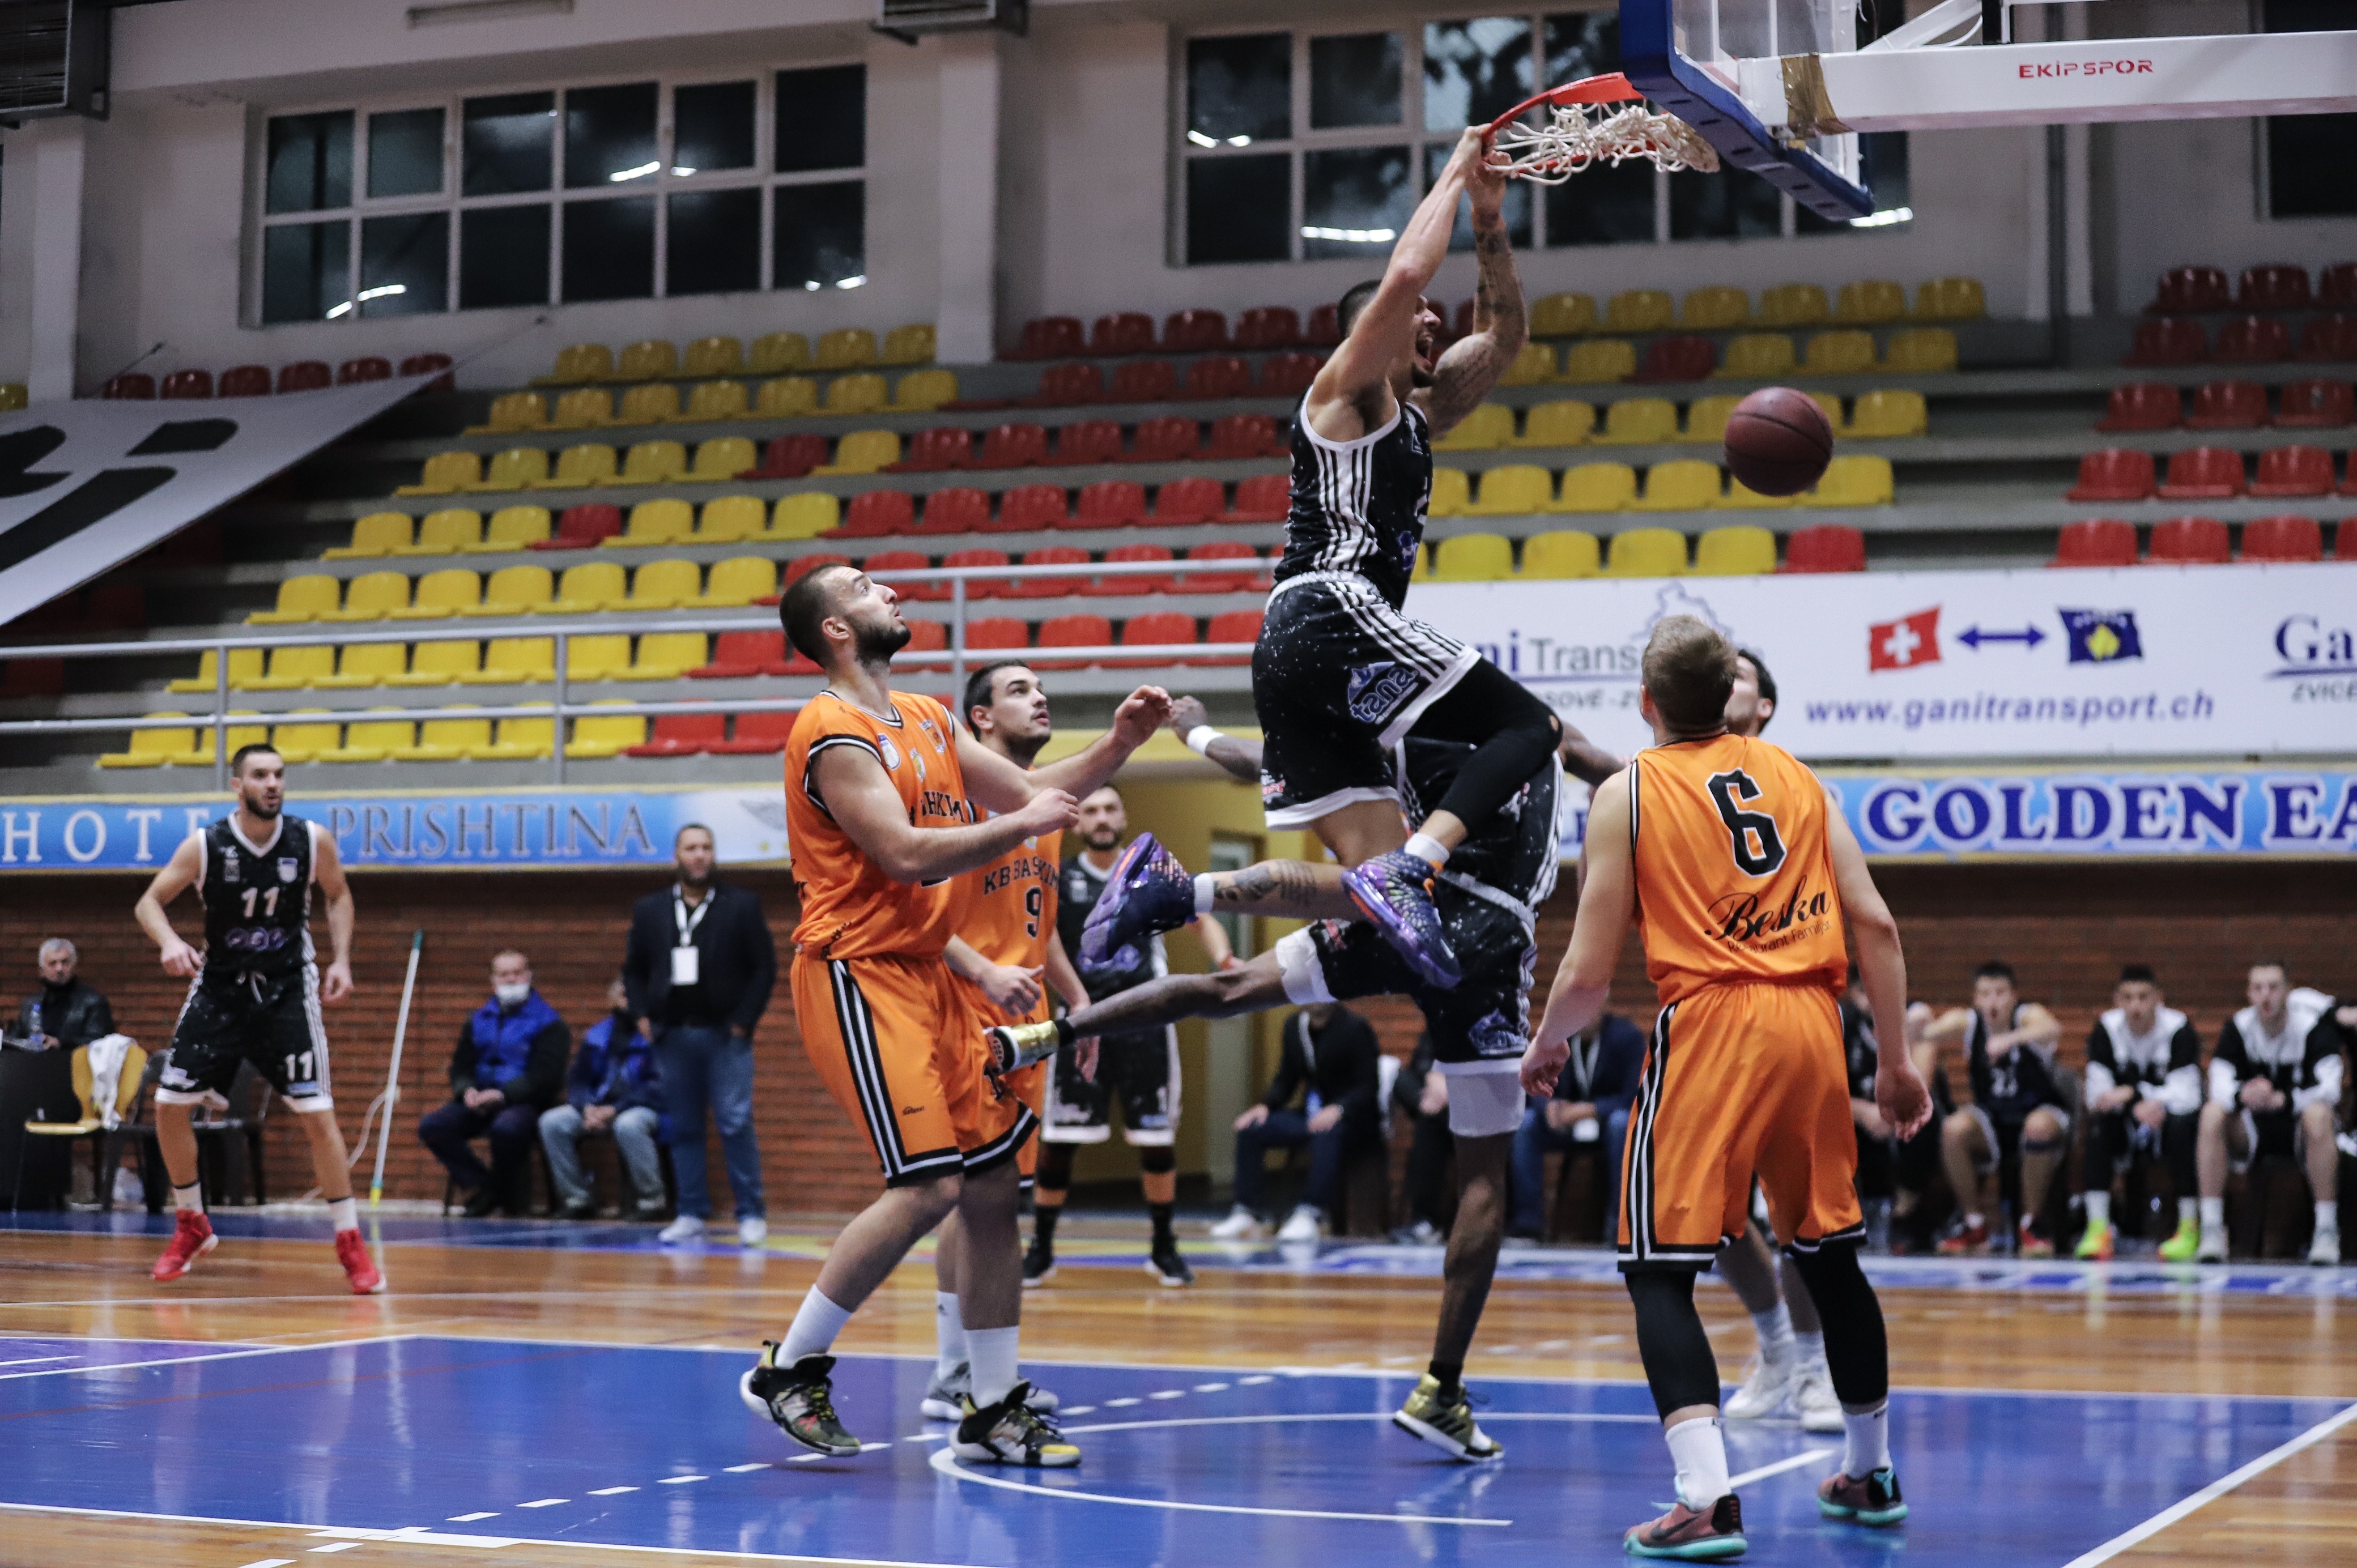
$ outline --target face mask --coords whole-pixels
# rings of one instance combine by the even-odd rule
[[[495,984],[493,988],[495,996],[503,1006],[515,1006],[524,1002],[531,993],[531,986],[526,983],[511,984]]]

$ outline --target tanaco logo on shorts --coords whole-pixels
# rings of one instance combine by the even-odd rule
[[[1522,1030],[1501,1012],[1493,1010],[1476,1022],[1469,1031],[1469,1040],[1478,1057],[1491,1058],[1523,1055],[1525,1046]]]
[[[1386,718],[1417,690],[1421,683],[1415,671],[1395,662],[1386,661],[1351,668],[1345,696],[1350,715],[1362,723],[1377,723]]]
[[[1785,901],[1771,908],[1762,908],[1757,893],[1730,894],[1711,904],[1716,936],[1768,952],[1816,934],[1829,917],[1833,903],[1827,891],[1810,892],[1803,875]]]

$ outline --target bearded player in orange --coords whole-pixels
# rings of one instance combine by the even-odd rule
[[[963,1229],[958,1288],[973,1378],[950,1448],[966,1461],[1055,1467],[1077,1465],[1081,1455],[1029,1403],[1017,1367],[1019,1306],[1017,1153],[1038,1127],[1032,1110],[991,1080],[980,1036],[942,955],[965,913],[963,875],[990,865],[1028,840],[1073,824],[1078,796],[1103,782],[1168,717],[1168,694],[1143,687],[1123,702],[1108,732],[1075,756],[1029,772],[974,740],[935,700],[890,689],[890,659],[910,638],[893,591],[848,565],[827,564],[796,581],[780,606],[787,639],[826,671],[829,686],[799,714],[784,756],[787,825],[801,908],[790,980],[803,1045],[823,1083],[866,1131],[882,1167],[887,1190],[841,1231],[787,1334],[739,1380],[742,1397],[806,1448],[838,1455],[860,1450],[832,1408],[832,1344],[853,1312],[890,1273],[915,1242],[955,1210]]]
[[[1619,1258],[1635,1308],[1640,1351],[1676,1468],[1678,1500],[1667,1513],[1626,1533],[1624,1548],[1632,1556],[1722,1561],[1747,1549],[1722,1438],[1717,1363],[1693,1299],[1695,1275],[1746,1228],[1755,1171],[1777,1232],[1818,1307],[1847,1440],[1843,1466],[1818,1491],[1824,1516],[1884,1528],[1907,1515],[1888,1447],[1888,1345],[1879,1305],[1856,1255],[1864,1228],[1854,1185],[1856,1152],[1838,1001],[1846,979],[1844,918],[1856,930],[1858,963],[1880,1040],[1876,1094],[1880,1112],[1903,1138],[1929,1119],[1930,1097],[1904,1047],[1905,972],[1897,929],[1835,795],[1781,748],[1726,728],[1738,653],[1717,629],[1684,615],[1656,625],[1642,656],[1641,706],[1657,742],[1597,789],[1587,824],[1584,880],[1575,931],[1522,1071],[1528,1091],[1550,1094],[1572,1038],[1600,1014],[1628,926],[1635,918],[1661,1002],[1624,1155]]]

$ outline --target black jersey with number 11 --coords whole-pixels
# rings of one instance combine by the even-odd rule
[[[204,978],[223,984],[249,975],[274,978],[299,973],[315,957],[308,929],[310,892],[316,870],[315,825],[304,819],[282,813],[273,837],[258,846],[243,837],[234,814],[216,822],[198,836],[203,856],[199,883],[204,906],[207,950]]]

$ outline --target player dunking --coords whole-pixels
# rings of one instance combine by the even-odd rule
[[[1857,1154],[1837,998],[1847,977],[1843,920],[1852,923],[1879,1045],[1876,1093],[1881,1115],[1904,1138],[1928,1120],[1930,1097],[1904,1047],[1905,972],[1897,930],[1835,800],[1810,771],[1772,744],[1728,734],[1726,717],[1738,653],[1716,629],[1680,615],[1657,624],[1642,656],[1641,708],[1658,742],[1597,790],[1587,827],[1584,881],[1576,929],[1523,1069],[1524,1089],[1550,1094],[1572,1037],[1600,1015],[1628,925],[1636,919],[1661,1003],[1623,1161],[1620,1258],[1635,1309],[1640,1351],[1676,1467],[1678,1500],[1663,1517],[1630,1530],[1623,1546],[1633,1556],[1730,1558],[1744,1551],[1739,1505],[1728,1484],[1716,1360],[1693,1299],[1695,1275],[1747,1224],[1754,1174],[1824,1324],[1831,1377],[1844,1412],[1847,1447],[1841,1469],[1819,1487],[1824,1515],[1884,1527],[1906,1517],[1888,1444],[1888,1348],[1879,1305],[1856,1257],[1863,1221],[1854,1186]]]
[[[956,1210],[961,1223],[958,1290],[973,1380],[950,1447],[967,1461],[1058,1466],[1078,1464],[1080,1452],[1029,1406],[1017,1369],[1019,1307],[1017,1153],[1036,1129],[1036,1113],[989,1081],[978,1032],[942,957],[964,912],[961,875],[992,865],[1027,840],[1071,825],[1077,792],[1101,784],[1164,720],[1168,696],[1143,687],[1122,703],[1108,732],[1079,754],[1029,772],[974,740],[934,700],[890,689],[890,659],[910,638],[893,591],[847,565],[828,564],[799,579],[783,596],[780,617],[791,645],[826,671],[828,687],[798,714],[784,757],[787,823],[801,907],[790,983],[804,1047],[827,1090],[865,1129],[885,1175],[886,1191],[841,1231],[788,1332],[739,1381],[742,1397],[808,1449],[842,1455],[860,1449],[832,1408],[832,1345],[848,1318],[925,1234]]]
[[[257,745],[239,748],[230,766],[239,804],[231,813],[183,841],[135,906],[135,918],[158,949],[165,972],[191,981],[155,1095],[157,1140],[174,1190],[176,1235],[152,1270],[157,1282],[180,1278],[217,1240],[204,1210],[191,1107],[231,1088],[241,1062],[251,1062],[295,1113],[307,1138],[319,1190],[328,1202],[337,1254],[355,1294],[380,1294],[385,1284],[360,1233],[346,1148],[333,1111],[328,1047],[319,1008],[350,995],[354,905],[332,834],[283,811],[285,761],[274,748]],[[175,932],[165,908],[191,885],[198,887],[204,910],[205,949],[200,955]],[[308,924],[313,885],[324,891],[333,954],[321,983]]]

